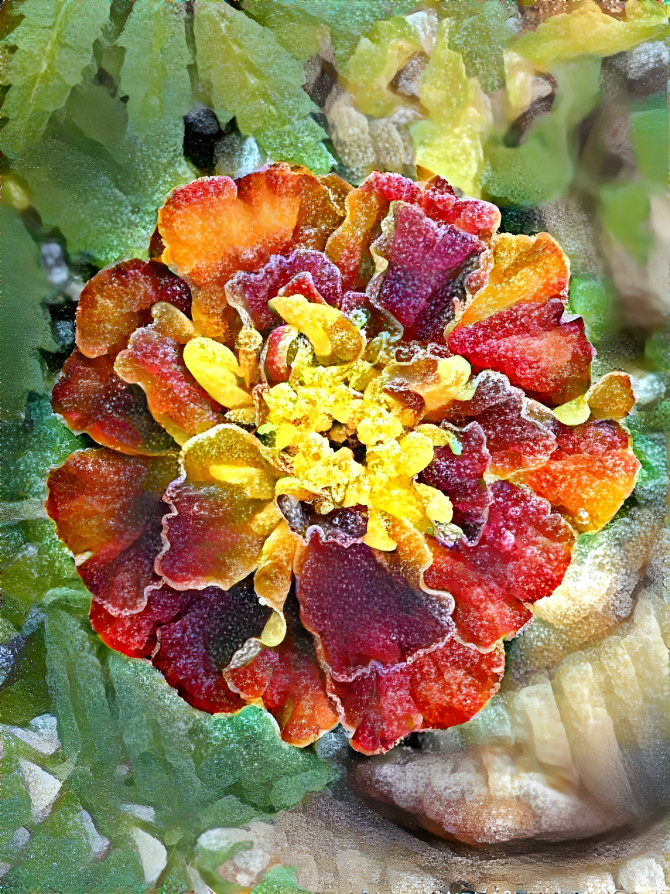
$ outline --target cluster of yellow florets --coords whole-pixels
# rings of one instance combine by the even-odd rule
[[[263,391],[264,417],[256,432],[287,474],[276,482],[276,495],[289,495],[312,504],[323,515],[337,508],[366,507],[368,511],[367,545],[383,550],[394,550],[396,543],[389,534],[390,516],[402,519],[425,533],[451,526],[452,508],[449,498],[439,490],[414,480],[432,461],[435,447],[450,443],[450,433],[432,424],[417,424],[416,416],[386,390],[394,363],[366,359],[366,342],[361,332],[336,308],[309,302],[299,294],[275,298],[269,305],[294,329],[296,342],[289,379]],[[189,342],[183,358],[192,374],[211,396],[229,410],[251,412],[253,401],[240,360],[230,349],[211,339],[198,338]],[[440,400],[461,396],[471,368],[460,356],[437,362],[434,389]]]

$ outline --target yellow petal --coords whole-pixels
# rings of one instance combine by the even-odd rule
[[[198,337],[189,341],[184,348],[184,361],[187,367],[198,383],[219,403],[226,408],[235,409],[254,405],[250,394],[237,383],[242,378],[243,373],[232,351],[224,345],[205,337]]]
[[[357,328],[338,310],[328,305],[311,303],[302,295],[277,296],[269,302],[270,308],[302,333],[310,341],[319,362],[326,365],[346,363],[357,359],[361,354],[365,346],[365,340]]]
[[[572,426],[579,425],[587,421],[591,413],[589,405],[586,399],[586,395],[580,395],[580,396],[564,404],[554,408],[553,412],[556,418],[564,424]]]

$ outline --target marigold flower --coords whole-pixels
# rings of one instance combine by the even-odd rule
[[[304,746],[341,722],[359,752],[384,752],[414,730],[448,727],[471,718],[497,690],[504,668],[503,638],[515,635],[532,618],[528,605],[554,592],[570,563],[577,531],[596,531],[610,520],[634,486],[638,463],[620,421],[633,403],[629,379],[615,373],[590,388],[592,353],[581,319],[567,314],[568,263],[551,236],[495,235],[501,216],[491,203],[458,197],[440,177],[417,184],[395,174],[373,174],[356,190],[337,178],[278,163],[241,179],[206,177],[174,191],[159,214],[152,261],[126,260],[98,273],[85,287],[77,312],[77,346],[54,389],[54,408],[74,430],[87,432],[102,448],[77,451],[49,476],[47,509],[93,597],[90,622],[107,644],[129,656],[149,658],[190,703],[209,712],[233,712],[248,704],[262,705],[275,717],[285,742]]]

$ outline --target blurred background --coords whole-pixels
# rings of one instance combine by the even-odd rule
[[[2,302],[0,374],[3,463],[0,499],[4,600],[0,625],[0,708],[4,749],[0,833],[0,871],[7,891],[334,891],[407,892],[513,890],[661,891],[670,883],[664,825],[670,779],[667,448],[670,428],[670,203],[668,197],[668,6],[656,0],[539,0],[425,0],[198,0],[5,0],[0,9],[2,194],[1,223]],[[74,343],[74,315],[81,286],[97,269],[125,257],[146,257],[157,211],[171,189],[200,175],[224,174],[237,177],[280,159],[359,183],[373,170],[443,175],[460,191],[500,205],[503,231],[531,234],[546,230],[558,239],[571,261],[570,309],[583,316],[597,352],[594,375],[619,367],[632,374],[638,403],[628,425],[643,468],[634,494],[603,533],[580,537],[575,564],[556,595],[537,606],[530,631],[510,644],[504,689],[476,719],[456,730],[422,736],[384,758],[354,760],[336,732],[303,753],[281,745],[267,716],[251,707],[235,717],[206,716],[184,704],[146,665],[108,652],[87,624],[88,597],[42,509],[45,471],[84,443],[50,413],[49,391]]]

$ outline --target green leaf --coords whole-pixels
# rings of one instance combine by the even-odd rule
[[[353,0],[282,0],[278,2],[268,3],[263,0],[248,0],[244,7],[252,16],[272,28],[275,21],[279,24],[278,36],[290,51],[291,34],[299,35],[300,31],[293,29],[307,28],[310,21],[316,41],[326,25],[338,66],[344,63],[354,49],[359,39],[377,21],[386,19],[394,15],[406,15],[417,5],[415,0]],[[305,59],[300,48],[294,54]],[[279,17],[279,9],[284,14]]]
[[[191,84],[188,69],[191,59],[186,41],[184,9],[180,5],[157,0],[136,0],[118,42],[126,51],[120,74],[120,88],[128,97],[127,108],[129,131],[158,158],[160,153],[180,155],[183,147],[184,128],[183,117],[190,109],[192,102]]]
[[[322,141],[328,134],[309,116],[295,124],[255,134],[255,138],[257,142],[271,158],[305,165],[314,173],[318,175],[328,173],[335,160],[325,146]]]
[[[48,312],[41,302],[49,294],[49,286],[45,271],[39,265],[39,249],[25,229],[17,212],[6,203],[0,210],[0,263],[3,273],[2,284],[3,298],[0,316],[1,347],[0,356],[0,405],[4,419],[22,410],[28,390],[44,391],[44,385],[38,349],[56,350],[51,332]]]
[[[302,89],[304,78],[303,67],[281,44],[270,30],[264,28],[242,12],[226,4],[206,0],[196,5],[194,27],[198,71],[206,100],[216,113],[222,126],[234,116],[241,133],[256,135],[259,143],[276,152],[289,152],[289,160],[307,165],[314,164],[323,171],[328,164],[330,156],[321,146],[323,132],[315,124],[308,124],[310,113],[318,109]],[[292,145],[288,137],[291,131],[299,136]]]
[[[446,0],[442,5],[443,12],[451,21],[449,36],[449,47],[462,55],[468,77],[477,77],[481,87],[488,94],[503,86],[505,81],[503,52],[512,34],[509,24],[509,12],[499,0]]]
[[[595,106],[599,98],[599,79],[601,60],[596,56],[585,55],[577,59],[565,61],[551,70],[557,81],[557,93],[553,108],[546,114],[538,116],[522,144],[517,146],[506,146],[500,133],[491,137],[486,146],[486,162],[482,177],[482,186],[487,196],[499,204],[511,203],[522,206],[540,205],[556,200],[562,196],[573,178],[578,146],[576,126]]]
[[[308,892],[297,883],[296,874],[295,869],[281,866],[274,866],[264,876],[260,883],[252,889],[252,894],[308,894]]]
[[[599,191],[600,215],[603,226],[620,246],[639,263],[645,263],[651,246],[652,236],[649,215],[651,207],[648,184],[640,181],[604,183]]]
[[[93,60],[95,43],[109,19],[110,5],[104,0],[25,0],[20,7],[20,12],[24,17],[19,26],[8,35],[6,42],[16,50],[9,58],[5,82],[11,84],[1,112],[8,120],[1,137],[4,150],[13,159],[27,146],[37,142],[43,133],[52,113],[63,106],[72,88],[79,83],[86,68]]]
[[[617,325],[617,296],[610,282],[606,279],[587,276],[573,275],[570,281],[569,310],[582,316],[585,322],[587,336],[592,343],[597,343],[613,332]]]

